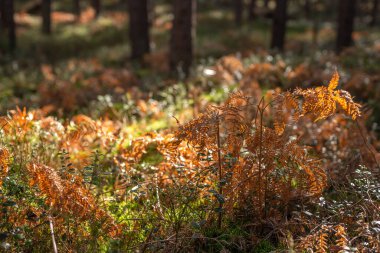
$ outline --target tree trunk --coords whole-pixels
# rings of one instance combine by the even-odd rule
[[[2,13],[2,18],[4,18],[5,24],[8,31],[8,35],[9,47],[10,51],[14,51],[16,47],[16,34],[15,29],[16,29],[15,25],[14,14],[14,4],[13,0],[1,0],[4,1],[3,6]]]
[[[242,23],[243,4],[243,0],[232,0],[234,1],[235,17],[235,21],[236,25],[240,26]]]
[[[92,6],[95,11],[95,15],[96,19],[100,14],[101,8],[101,0],[92,0]]]
[[[343,49],[352,45],[353,44],[352,35],[354,23],[355,13],[355,6],[356,0],[339,0],[338,11],[339,11],[338,16],[337,38],[336,45],[336,53],[340,53]]]
[[[281,51],[283,50],[284,45],[286,28],[287,14],[287,0],[276,0],[276,5],[273,16],[272,31],[271,48],[273,49],[277,49]]]
[[[80,19],[81,11],[80,4],[80,0],[73,0],[73,13],[76,17],[77,21],[78,20]]]
[[[51,0],[42,0],[42,4],[41,8],[42,12],[42,32],[45,34],[50,34],[51,32]]]
[[[373,0],[373,3],[371,13],[371,17],[370,26],[372,27],[376,25],[377,21],[377,17],[379,10],[378,5],[379,7],[379,1],[377,0]]]
[[[311,12],[311,5],[310,0],[304,0],[304,7],[305,17],[306,19],[310,19],[311,15],[310,16]]]
[[[5,6],[5,1],[7,0],[0,0],[0,14],[1,22],[0,20],[1,29],[5,29],[7,25]]]
[[[269,8],[269,0],[264,0],[264,6],[265,8]]]
[[[317,17],[313,17],[313,21],[312,34],[312,44],[314,48],[316,48],[318,44],[318,37],[320,26],[320,21],[319,14],[317,15],[315,16]]]
[[[129,13],[130,19],[129,24],[131,47],[131,58],[141,60],[145,54],[150,52],[149,32],[148,9],[148,0],[129,0],[128,3]]]
[[[148,16],[148,21],[149,27],[152,27],[155,19],[156,18],[155,7],[156,4],[154,0],[147,0]]]
[[[170,66],[172,71],[176,71],[180,70],[187,76],[189,75],[190,69],[192,63],[193,53],[193,43],[195,39],[195,32],[196,10],[196,0],[174,0],[173,5],[174,18],[173,22],[173,26],[171,31],[170,48]]]
[[[248,11],[248,19],[249,21],[253,21],[255,18],[256,1],[257,0],[250,0]]]

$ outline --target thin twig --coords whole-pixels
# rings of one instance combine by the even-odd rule
[[[364,135],[363,134],[362,130],[357,120],[355,120],[357,126],[360,134],[366,147],[369,151],[370,152],[373,159],[377,166],[378,170],[380,170],[380,166],[376,158],[376,156],[373,151],[370,147]],[[380,171],[379,172],[380,174]]]
[[[54,253],[58,253],[57,247],[54,234],[54,230],[52,218],[51,216],[48,217],[49,221],[49,222],[51,234],[53,246],[53,249]]]
[[[258,105],[257,111],[260,113],[260,132],[259,151],[258,163],[259,169],[258,185],[259,191],[258,190],[259,196],[259,208],[261,215],[262,213],[262,207],[261,209],[262,201],[261,189],[262,173],[262,166],[261,161],[262,157],[263,133],[263,112],[261,107],[260,106],[262,102],[264,107],[265,106],[263,98]],[[264,193],[265,195],[265,192]],[[265,206],[264,207],[265,209]]]
[[[222,197],[223,192],[222,179],[222,170],[221,155],[221,151],[220,132],[220,122],[218,117],[217,126],[217,137],[218,155],[218,160],[219,178],[219,193]],[[219,205],[218,224],[218,228],[220,229],[222,225],[222,209],[223,205],[221,201],[219,201]]]

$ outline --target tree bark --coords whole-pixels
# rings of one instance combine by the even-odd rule
[[[317,16],[313,18],[312,36],[312,44],[314,48],[316,48],[318,44],[318,37],[320,26],[320,19],[318,14]]]
[[[1,29],[5,29],[7,25],[5,4],[6,0],[0,0],[0,14],[1,22],[0,20],[1,24],[0,22],[1,25]]]
[[[92,6],[95,12],[95,16],[96,18],[99,17],[101,9],[101,0],[92,0]]]
[[[285,35],[286,31],[287,13],[287,0],[276,0],[276,5],[273,16],[272,31],[271,48],[274,49],[278,49],[278,50],[282,51],[284,47]]]
[[[235,21],[236,25],[240,26],[242,23],[243,4],[243,0],[232,0],[234,1],[235,17]]]
[[[311,5],[310,0],[304,0],[304,7],[305,17],[306,19],[310,19],[311,15]]]
[[[174,0],[173,5],[174,16],[173,25],[171,32],[170,47],[170,64],[171,70],[175,72],[179,70],[183,72],[188,77],[193,58],[193,45],[195,38],[196,4],[196,0]]]
[[[257,0],[250,0],[248,11],[248,19],[249,21],[253,21],[255,18],[256,1]]]
[[[376,25],[377,21],[377,17],[379,10],[379,1],[377,0],[373,0],[373,3],[371,13],[371,20],[369,24],[372,27]]]
[[[155,8],[155,4],[156,6],[155,0],[147,0],[148,17],[148,21],[149,27],[152,27],[155,19],[156,17]]]
[[[8,31],[8,43],[10,51],[12,52],[15,50],[16,46],[16,30],[15,32],[16,27],[14,17],[14,4],[13,0],[2,0],[4,1],[2,11],[2,18],[4,18],[5,25]]]
[[[269,0],[264,0],[264,6],[265,8],[269,8]]]
[[[336,53],[339,54],[343,49],[352,45],[353,43],[352,35],[354,24],[355,12],[355,8],[356,0],[339,0],[338,9],[338,23],[337,32],[336,49]]]
[[[145,54],[150,52],[149,30],[148,7],[148,0],[129,0],[128,2],[129,14],[130,18],[129,25],[130,23],[129,29],[130,35],[129,33],[131,44],[131,58],[141,60]]]
[[[73,0],[73,13],[76,17],[77,21],[78,20],[80,19],[81,11],[80,4],[80,0]]]
[[[51,32],[51,0],[42,0],[42,4],[41,8],[42,12],[42,32],[45,34],[50,34]]]

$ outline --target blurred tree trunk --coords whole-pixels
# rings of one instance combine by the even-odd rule
[[[77,21],[78,20],[80,19],[81,11],[80,4],[80,0],[73,0],[73,13],[76,17]]]
[[[304,0],[304,9],[305,17],[306,19],[310,19],[311,15],[311,5],[310,0]]]
[[[1,21],[0,21],[1,23],[0,24],[2,29],[5,29],[7,21],[6,20],[5,4],[5,1],[7,0],[0,0],[0,15]]]
[[[15,50],[16,46],[16,33],[15,29],[16,29],[15,25],[14,14],[14,4],[13,0],[1,0],[2,4],[1,14],[2,16],[2,21],[4,22],[3,26],[7,28],[8,32],[9,49],[13,52]]]
[[[45,34],[50,34],[51,32],[51,0],[42,0],[42,4],[41,8],[42,12],[42,32]]]
[[[250,0],[248,11],[248,19],[249,21],[253,21],[255,18],[256,1],[257,0]]]
[[[356,0],[339,0],[338,11],[338,25],[337,30],[336,53],[339,54],[343,49],[352,45],[353,44],[352,35],[354,23],[355,13],[355,8]]]
[[[264,0],[264,6],[265,8],[269,8],[269,1],[271,0]]]
[[[181,70],[188,77],[193,58],[193,44],[195,39],[196,5],[196,0],[174,0],[173,5],[173,9],[174,17],[173,24],[171,32],[170,47],[170,67],[172,71],[176,71]]]
[[[283,50],[284,45],[286,28],[287,16],[287,0],[276,0],[276,6],[273,15],[272,31],[271,48],[273,49],[277,49],[281,51]]]
[[[148,19],[149,27],[152,27],[155,19],[156,18],[155,14],[156,16],[155,9],[155,0],[147,0],[148,15]]]
[[[101,9],[101,0],[92,0],[92,6],[95,12],[95,16],[96,18],[99,17]]]
[[[313,26],[312,27],[312,44],[314,48],[316,48],[318,44],[318,37],[320,26],[320,15],[318,10],[315,10],[312,18],[312,22]]]
[[[243,0],[233,0],[234,4],[235,16],[235,21],[236,25],[240,26],[242,23],[243,4]]]
[[[148,0],[128,0],[128,4],[130,20],[129,24],[130,24],[129,28],[130,32],[131,48],[131,58],[141,60],[145,54],[150,52],[149,32],[148,9]]]
[[[377,22],[377,17],[379,10],[379,6],[378,8],[379,2],[378,0],[373,0],[373,3],[371,13],[371,17],[370,26],[375,26]]]

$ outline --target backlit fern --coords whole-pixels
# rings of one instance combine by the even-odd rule
[[[2,182],[4,178],[7,174],[8,173],[9,165],[10,154],[7,148],[3,147],[1,147],[0,150],[0,186],[1,188]]]
[[[56,211],[61,214],[65,214],[72,215],[83,221],[95,219],[102,222],[103,229],[112,236],[116,236],[121,232],[119,227],[114,223],[113,218],[106,213],[97,203],[95,198],[88,189],[84,187],[83,181],[80,177],[73,176],[67,173],[67,178],[65,179],[59,176],[56,170],[48,166],[32,163],[27,166],[28,173],[30,174],[30,182],[31,186],[37,186],[41,193],[46,196],[46,202],[52,209],[52,211]]]
[[[287,92],[276,94],[273,100],[266,104],[263,99],[256,106],[256,117],[251,121],[243,112],[247,106],[252,106],[252,100],[240,93],[232,94],[228,100],[221,106],[209,107],[204,114],[180,127],[176,134],[177,144],[184,141],[195,147],[198,152],[211,154],[211,162],[208,166],[215,166],[219,171],[215,174],[208,174],[212,181],[216,182],[214,186],[219,189],[219,195],[223,197],[223,207],[227,213],[243,212],[245,214],[254,213],[262,217],[269,215],[275,215],[280,209],[285,207],[292,201],[303,198],[314,198],[321,195],[326,185],[326,174],[318,159],[309,154],[308,147],[303,146],[297,137],[288,136],[284,133],[286,125],[290,124],[288,119],[292,114],[292,123],[296,123],[303,116],[310,115],[316,120],[324,119],[336,112],[336,104],[340,104],[344,111],[354,119],[360,115],[359,105],[353,102],[351,96],[345,91],[335,90],[338,84],[339,76],[335,73],[328,87],[319,87],[305,90],[297,89],[293,92]],[[270,106],[274,106],[274,128],[266,126],[265,111]]]

